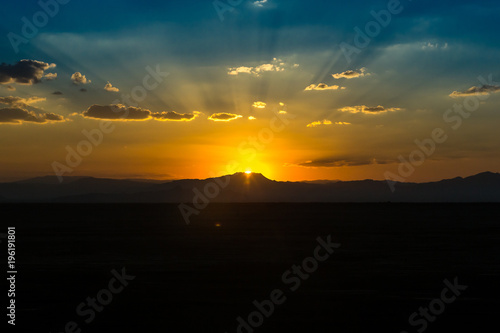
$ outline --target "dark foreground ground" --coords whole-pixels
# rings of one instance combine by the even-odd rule
[[[5,233],[7,226],[15,226],[17,235],[16,327],[9,332],[64,332],[68,322],[74,321],[79,328],[68,328],[67,332],[181,332],[237,332],[237,317],[247,318],[256,308],[251,302],[267,300],[274,289],[280,289],[286,298],[259,327],[239,330],[243,332],[415,332],[427,323],[426,332],[488,332],[497,330],[500,307],[500,205],[493,204],[212,204],[186,226],[176,205],[3,205],[0,233]],[[293,283],[284,281],[281,276],[294,265],[313,255],[319,237],[328,237],[342,245],[292,292]],[[79,305],[108,287],[114,269],[119,270],[136,277],[87,323],[91,314],[80,315],[75,311]],[[454,281],[469,287],[441,310],[439,306],[445,280]],[[408,317],[431,303],[442,313],[423,321],[418,315],[419,324],[410,325]],[[1,239],[2,252],[6,252],[5,239]]]

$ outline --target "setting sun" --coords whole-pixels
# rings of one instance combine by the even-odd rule
[[[252,173],[252,171],[248,170],[244,172],[248,175]]]

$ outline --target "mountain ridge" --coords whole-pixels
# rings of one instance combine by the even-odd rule
[[[144,180],[99,178],[93,177],[68,177],[63,183],[53,182],[58,178],[54,176],[38,177],[14,182],[0,183],[0,197],[2,202],[59,202],[92,203],[193,203],[194,199],[212,202],[389,202],[500,202],[500,173],[486,171],[469,177],[458,177],[425,183],[393,182],[394,192],[386,181],[369,179],[352,181],[311,182],[307,181],[287,182],[272,180],[259,173],[246,174],[241,172],[226,176],[203,179],[189,179],[169,180],[164,182]]]

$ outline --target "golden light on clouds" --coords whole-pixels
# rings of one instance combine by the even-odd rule
[[[310,127],[309,128],[313,127],[317,127],[323,125],[332,125],[332,121],[325,119],[321,121],[315,121],[311,123],[306,125],[306,127]]]
[[[184,122],[188,122],[192,121],[198,117],[202,113],[198,111],[194,111],[191,113],[185,113],[181,114],[174,111],[170,111],[166,112],[152,113],[151,116],[155,119],[161,121],[167,121]]]
[[[349,79],[361,77],[370,75],[370,73],[366,73],[366,68],[363,67],[358,70],[348,70],[341,73],[332,74],[332,77],[336,79],[340,79],[342,78]]]
[[[252,106],[255,108],[261,109],[266,108],[266,104],[267,105],[265,102],[257,101],[258,102],[254,102]]]
[[[379,114],[388,112],[392,112],[404,110],[404,109],[396,107],[387,108],[383,106],[379,105],[374,107],[370,107],[365,105],[361,105],[357,106],[349,106],[338,109],[339,111],[353,113],[373,114]]]
[[[316,85],[314,84],[312,84],[310,85],[305,88],[304,91],[311,91],[315,90],[319,91],[328,90],[345,90],[346,88],[338,85],[334,85],[330,86],[324,83],[320,83]]]
[[[112,84],[108,81],[104,88],[104,90],[111,92],[119,92],[119,89],[116,87],[112,86]]]
[[[242,115],[227,113],[215,113],[208,117],[209,121],[210,120],[218,122],[226,122],[238,119],[243,117]]]

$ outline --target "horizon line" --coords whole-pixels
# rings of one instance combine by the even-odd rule
[[[253,175],[260,175],[271,181],[287,183],[301,183],[322,182],[326,183],[341,182],[373,181],[389,181],[397,183],[420,184],[430,183],[459,178],[465,179],[471,177],[483,174],[500,174],[500,172],[487,171],[483,171],[478,173],[465,176],[458,176],[450,178],[443,178],[439,180],[416,182],[414,181],[400,182],[387,179],[375,179],[369,178],[353,180],[325,179],[306,180],[294,181],[285,180],[285,181],[270,179],[263,174],[258,172],[253,172],[249,173],[243,172],[236,172],[232,174],[228,174],[219,176],[203,178],[174,178],[170,179],[148,178],[129,178],[131,177],[119,178],[92,176],[85,175],[83,176],[70,176],[64,177],[72,179],[79,178],[105,179],[112,180],[155,182],[168,182],[188,180],[195,180],[202,181],[216,178],[220,178],[229,176],[242,175],[246,177],[250,177]],[[24,178],[20,178],[16,180],[0,181],[0,184],[20,182],[43,178],[57,178],[57,176],[49,174],[47,175]]]

